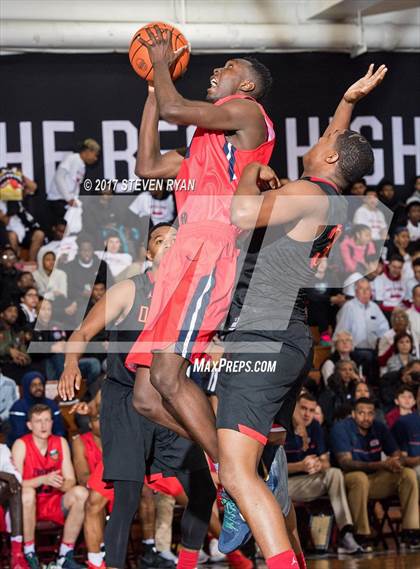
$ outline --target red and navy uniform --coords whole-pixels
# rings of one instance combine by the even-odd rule
[[[32,434],[27,434],[19,439],[24,442],[26,449],[23,471],[23,480],[32,479],[58,470],[61,475],[63,458],[62,437],[54,435],[49,436],[47,450],[44,456],[36,445]],[[64,526],[65,517],[62,505],[63,494],[60,490],[47,485],[43,485],[36,488],[36,517],[37,521],[51,521]]]
[[[241,173],[246,165],[255,161],[268,164],[273,150],[275,138],[272,122],[259,104],[267,129],[267,140],[254,150],[240,150],[228,141],[224,132],[197,128],[177,178],[180,184],[194,183],[194,189],[176,191],[176,200],[180,225],[175,243],[162,260],[146,325],[125,361],[131,369],[138,365],[150,366],[152,359],[152,351],[166,348],[171,345],[175,345],[175,352],[190,360],[203,353],[228,311],[235,278],[238,250],[236,246],[237,228],[230,223],[230,207]],[[216,101],[217,106],[239,98],[248,98],[241,95],[235,95]]]

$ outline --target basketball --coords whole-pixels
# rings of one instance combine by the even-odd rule
[[[188,44],[188,42],[184,35],[175,27],[162,22],[153,22],[139,29],[134,35],[131,42],[129,50],[129,59],[132,67],[139,76],[148,81],[153,81],[153,68],[147,48],[137,40],[140,38],[149,43],[150,39],[146,29],[152,29],[152,32],[155,36],[154,26],[158,26],[163,33],[167,30],[172,31],[172,47],[174,51]],[[170,68],[171,76],[174,81],[178,78],[185,72],[188,65],[190,57],[190,53],[187,49],[179,57]]]

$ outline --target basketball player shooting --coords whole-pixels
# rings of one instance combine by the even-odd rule
[[[254,161],[267,164],[271,156],[275,138],[272,123],[258,101],[265,94],[271,83],[271,76],[267,68],[255,59],[248,58],[228,60],[223,67],[214,69],[207,92],[207,102],[186,100],[175,88],[169,69],[177,59],[172,47],[171,32],[164,32],[157,26],[147,30],[150,40],[138,39],[147,48],[154,72],[154,87],[150,87],[141,122],[136,170],[137,175],[148,178],[176,178],[181,181],[194,181],[194,192],[177,191],[176,199],[180,224],[175,244],[161,264],[146,325],[125,361],[128,366],[137,368],[134,405],[141,414],[182,434],[187,431],[217,463],[217,443],[214,414],[205,395],[185,374],[189,363],[202,355],[228,311],[235,277],[237,256],[236,239],[238,231],[230,222],[230,205],[239,179],[245,166]],[[186,154],[174,150],[161,156],[159,145],[158,123],[159,117],[171,123],[198,126]]]

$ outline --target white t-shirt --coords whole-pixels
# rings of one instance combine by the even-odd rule
[[[47,199],[52,201],[59,200],[69,201],[78,198],[80,191],[80,185],[85,175],[86,170],[86,166],[79,153],[74,153],[67,156],[59,165],[54,175],[50,185],[47,189]]]
[[[7,231],[13,231],[17,236],[19,243],[21,243],[25,237],[26,233],[26,229],[19,216],[15,215],[9,216],[9,222],[6,227]],[[0,200],[0,210],[3,214],[7,215],[7,202]]]
[[[377,301],[383,303],[384,307],[390,307],[394,308],[400,306],[405,298],[405,284],[402,279],[396,280],[392,280],[384,273],[374,279],[372,286],[373,298]]]
[[[357,209],[354,215],[353,222],[355,224],[361,224],[365,225],[369,227],[371,231],[371,235],[373,240],[381,240],[381,233],[383,230],[387,230],[387,224],[384,216],[382,212],[378,209],[373,210],[369,209],[366,205],[363,205]]]
[[[23,481],[21,475],[15,467],[12,461],[11,451],[6,444],[0,444],[0,471],[12,474],[16,477],[19,482]]]
[[[100,259],[105,261],[108,265],[113,277],[118,276],[121,272],[129,267],[132,263],[132,255],[125,253],[112,253],[104,251],[95,251],[96,256]]]
[[[131,204],[129,208],[137,217],[150,216],[152,224],[154,225],[165,222],[170,223],[174,220],[175,216],[174,198],[170,193],[166,199],[159,200],[153,197],[151,193],[147,191],[139,194]]]

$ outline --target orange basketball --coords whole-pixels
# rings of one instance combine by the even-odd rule
[[[149,36],[146,30],[154,27],[158,26],[161,31],[168,30],[172,30],[172,47],[174,51],[185,45],[188,45],[188,42],[183,34],[175,27],[162,22],[152,22],[138,30],[134,35],[131,42],[129,50],[129,59],[132,67],[139,76],[148,81],[152,81],[154,72],[147,48],[138,41],[139,37],[147,42],[151,42]],[[179,78],[185,71],[189,62],[190,56],[189,50],[185,50],[179,57],[170,69],[171,75],[173,80]],[[151,32],[155,35],[155,31],[152,28]]]

